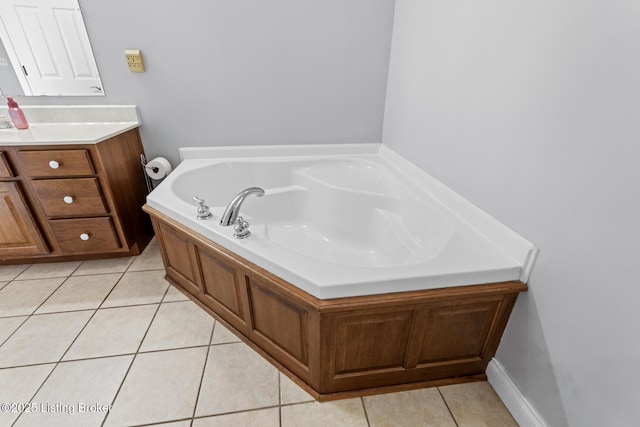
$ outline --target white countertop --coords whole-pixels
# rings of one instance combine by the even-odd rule
[[[131,105],[119,106],[110,106],[21,106],[30,125],[28,129],[20,130],[14,128],[8,129],[0,129],[0,145],[8,146],[13,145],[80,144],[90,144],[99,142],[140,126],[140,120],[136,106]],[[6,107],[0,107],[0,115],[8,116]]]
[[[0,129],[0,145],[9,146],[7,145],[64,144],[75,144],[96,143],[107,139],[139,126],[139,123],[133,122],[127,123],[78,123],[30,124],[30,128],[25,130],[9,129]]]

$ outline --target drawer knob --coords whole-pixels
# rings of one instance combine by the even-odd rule
[[[72,204],[74,202],[74,198],[71,196],[65,196],[63,199],[63,201],[67,204]]]
[[[51,160],[49,163],[49,167],[53,169],[58,169],[60,165],[58,164],[60,163],[54,160]]]
[[[90,237],[89,234],[85,233],[83,233],[80,235],[80,239],[84,241],[88,241]]]

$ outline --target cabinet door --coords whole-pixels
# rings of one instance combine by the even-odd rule
[[[48,250],[30,213],[17,183],[13,182],[0,182],[0,257],[13,257],[25,255],[35,255],[48,253]]]

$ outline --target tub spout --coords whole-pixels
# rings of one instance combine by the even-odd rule
[[[250,187],[238,193],[230,203],[226,209],[220,221],[220,225],[225,226],[229,226],[234,224],[238,218],[239,211],[242,204],[245,198],[251,194],[256,194],[256,196],[261,197],[266,193],[262,188],[256,187]]]

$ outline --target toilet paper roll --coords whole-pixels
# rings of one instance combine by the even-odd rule
[[[168,175],[172,170],[172,166],[166,158],[158,157],[151,160],[146,164],[145,169],[148,176],[153,179],[158,180],[162,179]]]

